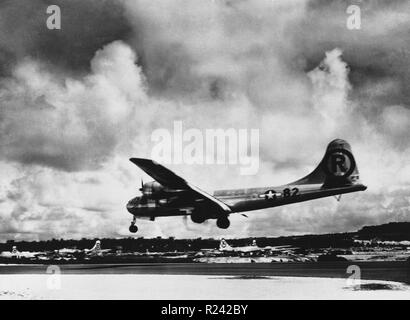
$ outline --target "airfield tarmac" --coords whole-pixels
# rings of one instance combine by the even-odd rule
[[[346,278],[351,275],[347,273],[347,268],[352,265],[360,267],[361,279],[368,280],[380,280],[402,282],[410,285],[410,263],[403,261],[348,262],[342,262],[266,263],[143,263],[121,264],[64,264],[58,265],[62,274],[131,274],[193,275],[235,276],[250,277],[276,276],[307,277]],[[5,265],[0,265],[0,274],[42,274],[46,273],[48,265],[32,264],[14,264],[16,265],[7,264]]]
[[[360,267],[361,281],[349,281],[346,269],[351,264],[344,262],[331,263],[268,263],[214,264],[192,263],[134,264],[83,264],[59,265],[60,274],[46,273],[48,265],[0,265],[0,299],[172,299],[209,299],[213,300],[224,299],[410,299],[410,265],[405,262],[362,262],[355,264]]]

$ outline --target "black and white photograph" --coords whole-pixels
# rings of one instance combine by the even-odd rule
[[[403,0],[0,0],[0,300],[163,300],[156,316],[204,319],[219,315],[248,316],[252,300],[410,300],[410,2]],[[187,307],[177,301],[212,301],[207,305]]]

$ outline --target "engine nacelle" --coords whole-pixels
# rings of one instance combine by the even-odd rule
[[[164,187],[159,183],[155,181],[150,182],[144,183],[140,189],[141,192],[145,195],[151,195],[162,192],[164,189]]]

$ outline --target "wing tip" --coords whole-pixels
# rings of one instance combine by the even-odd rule
[[[157,165],[159,164],[155,161],[151,159],[145,158],[139,158],[131,157],[133,158],[129,158],[129,162],[130,161],[136,165],[138,166],[142,164],[142,165],[145,164],[151,163],[152,164]]]
[[[138,166],[140,166],[140,164],[142,164],[146,161],[143,161],[147,159],[140,158],[136,158],[132,157],[133,158],[129,158],[129,161]]]
[[[150,159],[144,158],[140,158],[132,157],[128,159],[132,162],[148,161],[152,161]]]

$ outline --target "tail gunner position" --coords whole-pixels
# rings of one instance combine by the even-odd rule
[[[325,155],[315,170],[308,175],[296,181],[281,186],[273,187],[225,190],[216,191],[211,195],[190,184],[182,178],[163,166],[149,159],[131,158],[132,162],[153,178],[155,181],[143,183],[140,190],[143,194],[132,199],[127,203],[127,210],[134,216],[129,229],[133,233],[137,232],[136,218],[143,218],[153,220],[157,217],[190,215],[192,222],[201,223],[209,219],[216,219],[216,223],[219,228],[226,229],[230,224],[228,217],[233,213],[257,210],[332,196],[337,196],[348,193],[366,190],[367,186],[360,183],[358,170],[349,143],[339,138],[329,143]]]

